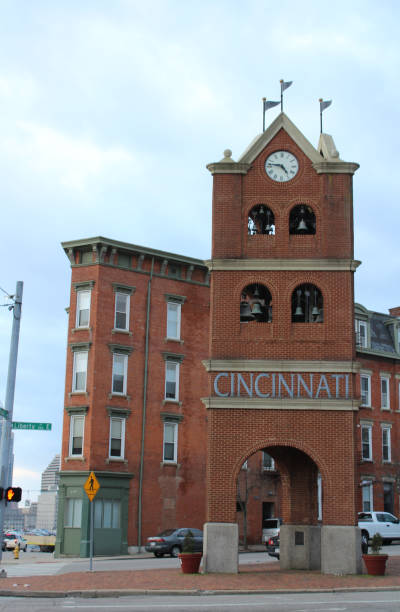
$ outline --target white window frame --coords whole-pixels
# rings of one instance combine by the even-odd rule
[[[69,528],[80,528],[82,520],[82,498],[67,498],[65,503],[64,522],[64,527]]]
[[[115,499],[100,498],[94,500],[94,524],[94,528],[109,529],[120,529],[121,525],[121,500]]]
[[[127,373],[128,359],[128,355],[124,353],[115,352],[113,353],[112,374],[112,378],[111,391],[112,395],[126,396],[127,392]],[[114,391],[114,375],[120,375],[116,370],[116,365],[119,357],[123,359],[123,391]]]
[[[83,455],[84,442],[85,420],[85,415],[79,414],[72,414],[70,418],[70,424],[69,447],[69,457],[82,457]],[[74,441],[75,435],[74,437],[75,424],[78,422],[82,422],[82,448],[81,453],[73,453],[74,445]]]
[[[371,480],[368,484],[364,483],[362,485],[362,511],[364,512],[368,512],[373,511],[373,484]]]
[[[82,351],[73,351],[73,363],[72,386],[72,392],[77,393],[82,392],[86,392],[87,382],[88,356],[88,350]],[[78,387],[77,380],[77,375],[85,372],[84,385]],[[80,357],[85,364],[85,369],[78,369],[78,367],[81,367],[84,363],[78,364]]]
[[[368,323],[359,319],[355,319],[356,347],[366,348],[368,345]]]
[[[126,418],[122,417],[112,416],[110,418],[109,442],[109,459],[124,459],[125,441],[125,430]],[[117,422],[116,421],[120,422],[121,426],[121,439],[120,437],[121,442],[120,455],[115,455],[111,453],[112,449],[112,434],[113,422]]]
[[[274,471],[276,470],[275,463],[274,459],[266,452],[264,451],[262,451],[262,470],[265,471]],[[266,455],[270,458],[271,462],[270,466],[266,466],[265,463],[264,458],[265,460],[265,455]]]
[[[385,463],[390,463],[391,461],[391,427],[387,425],[382,425],[382,461]],[[387,457],[385,459],[385,449],[387,449],[386,453]],[[385,439],[386,436],[386,441]]]
[[[129,331],[130,309],[130,294],[126,292],[120,291],[115,291],[115,300],[114,323],[114,329],[116,330]],[[117,313],[121,313],[125,314],[125,327],[117,327]],[[117,310],[117,301],[121,297],[125,299],[125,311]]]
[[[167,401],[179,401],[179,392],[180,364],[178,361],[174,361],[168,358],[165,363],[165,382],[164,399]],[[172,378],[168,378],[168,372],[175,372],[175,378],[173,382],[175,383],[175,397],[167,397],[167,383],[172,382]]]
[[[362,461],[372,461],[372,425],[368,424],[362,424],[361,427],[361,453]],[[364,456],[364,444],[368,444],[368,456]],[[368,439],[366,442],[364,439],[364,432],[368,432]]]
[[[89,327],[90,323],[91,299],[91,289],[82,289],[77,291],[76,300],[76,315],[75,328],[81,328],[86,329]],[[88,321],[83,326],[80,322],[81,312],[88,310]],[[88,298],[88,308],[82,308],[82,303],[84,298]]]
[[[390,410],[390,377],[386,376],[381,376],[380,379],[380,387],[381,405],[381,409],[384,410]],[[386,385],[386,391],[382,388]]]
[[[167,339],[180,340],[181,332],[181,308],[182,304],[174,301],[167,301],[167,326],[166,335]],[[169,316],[171,311],[176,312],[176,323],[171,321]],[[174,324],[175,330],[171,330],[171,325]]]
[[[178,423],[171,421],[164,421],[163,426],[163,463],[177,463],[178,437]],[[166,444],[173,444],[173,458],[166,458]],[[173,442],[167,441],[167,431],[173,431]]]
[[[371,375],[362,373],[360,375],[360,379],[361,401],[361,406],[364,407],[371,407]],[[365,403],[363,400],[363,380],[368,380],[367,400]]]

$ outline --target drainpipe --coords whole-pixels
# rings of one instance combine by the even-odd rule
[[[143,378],[143,397],[142,420],[141,450],[140,455],[139,480],[138,505],[138,519],[137,523],[138,531],[138,552],[141,553],[142,527],[142,503],[143,481],[144,457],[144,445],[145,439],[146,419],[147,397],[148,369],[148,357],[149,335],[150,312],[151,294],[151,285],[153,273],[154,262],[154,258],[153,256],[151,266],[150,277],[148,281],[147,294],[146,322],[145,343],[144,377]]]

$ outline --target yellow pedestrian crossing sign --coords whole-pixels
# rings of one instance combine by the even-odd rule
[[[100,485],[93,471],[92,471],[84,485],[84,489],[90,501],[92,501],[96,495],[100,487]]]

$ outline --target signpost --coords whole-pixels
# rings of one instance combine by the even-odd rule
[[[49,431],[53,428],[51,423],[44,423],[22,422],[17,422],[13,421],[12,424],[12,429],[21,430],[42,430]]]
[[[89,568],[92,572],[93,556],[93,542],[94,538],[93,534],[94,530],[94,506],[92,502],[98,491],[100,487],[100,485],[93,471],[92,471],[84,485],[84,489],[91,503],[90,506],[90,564]]]
[[[2,417],[7,418],[8,416],[8,411],[2,408],[0,408],[0,416],[4,416]]]

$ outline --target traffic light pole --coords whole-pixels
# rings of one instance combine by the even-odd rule
[[[22,305],[23,285],[23,281],[18,281],[16,285],[16,291],[13,297],[13,303],[10,307],[13,312],[13,320],[9,359],[7,382],[5,401],[5,408],[6,416],[4,417],[2,431],[1,440],[0,479],[0,486],[4,490],[13,484],[7,481],[9,477],[9,461],[11,438],[11,428],[12,424],[17,362],[21,313]],[[3,498],[0,502],[0,539],[2,544],[3,536],[3,529],[6,500]],[[2,548],[0,545],[0,563],[2,559]]]

